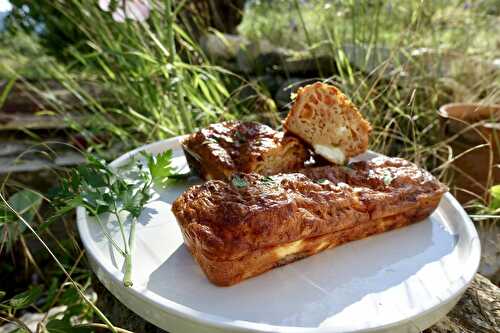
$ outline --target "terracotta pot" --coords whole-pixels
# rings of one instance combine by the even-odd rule
[[[454,160],[452,164],[453,170],[452,191],[460,202],[464,203],[472,199],[480,197],[487,199],[489,186],[500,183],[500,168],[494,166],[500,163],[500,105],[486,105],[454,103],[442,106],[438,112],[440,118],[443,140],[448,140],[453,152]]]

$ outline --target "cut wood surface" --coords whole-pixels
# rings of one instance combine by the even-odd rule
[[[69,127],[69,120],[79,123],[87,122],[90,120],[89,116],[81,115],[64,116],[60,115],[38,115],[19,113],[13,114],[1,113],[0,111],[0,130],[11,130],[34,129],[60,129]]]

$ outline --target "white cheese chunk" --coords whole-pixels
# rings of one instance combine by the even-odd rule
[[[336,136],[342,138],[347,136],[348,132],[348,128],[345,126],[339,126],[339,127],[335,129]]]
[[[276,255],[279,259],[283,259],[289,255],[297,253],[301,251],[302,247],[302,240],[297,240],[299,241],[292,242],[288,244],[282,245],[278,247],[274,250]]]
[[[344,164],[346,159],[344,152],[339,148],[334,146],[328,145],[314,144],[313,147],[316,153],[322,156],[331,162],[338,164]]]

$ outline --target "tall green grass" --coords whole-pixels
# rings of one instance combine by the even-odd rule
[[[300,7],[298,11],[294,1],[281,0],[269,1],[248,1],[244,18],[238,29],[241,34],[252,40],[267,39],[276,45],[301,51],[305,48],[325,42],[332,36],[343,43],[377,44],[381,46],[409,46],[413,44],[422,47],[431,47],[467,49],[471,52],[479,50],[487,53],[482,56],[498,54],[498,9],[500,5],[499,0],[479,1],[465,1],[461,0],[443,1],[417,1],[413,0],[391,1],[318,0],[298,1]],[[409,38],[401,45],[401,36],[406,33]],[[305,22],[306,30],[301,21]]]
[[[146,142],[191,132],[195,129],[226,118],[233,118],[245,109],[234,102],[232,111],[226,107],[231,103],[233,87],[241,86],[244,81],[225,69],[211,65],[201,51],[199,46],[177,22],[175,15],[182,9],[177,7],[171,12],[167,3],[153,11],[147,23],[128,20],[122,23],[113,22],[110,13],[101,10],[94,1],[69,1],[64,3],[52,2],[52,10],[69,22],[85,37],[83,44],[66,50],[68,62],[64,64],[54,63],[44,66],[46,73],[63,85],[74,97],[70,106],[66,100],[52,96],[46,101],[52,109],[65,114],[69,111],[85,111],[92,115],[87,123],[70,122],[72,129],[87,136],[91,143],[93,136],[103,133],[112,137],[110,144],[125,143],[130,147]],[[32,85],[32,93],[43,99],[42,88]],[[93,87],[94,93],[89,92],[89,84]]]
[[[442,138],[437,113],[438,107],[449,102],[479,102],[489,104],[500,102],[500,72],[492,67],[493,59],[500,54],[500,17],[488,11],[495,8],[497,2],[472,3],[461,1],[347,1],[253,1],[248,4],[245,17],[239,28],[240,33],[250,39],[268,39],[272,44],[297,50],[300,57],[311,57],[328,56],[335,59],[336,73],[322,76],[337,85],[349,96],[372,123],[375,130],[371,142],[372,149],[389,155],[405,157],[436,172],[444,181],[449,180],[451,159],[449,141]]]

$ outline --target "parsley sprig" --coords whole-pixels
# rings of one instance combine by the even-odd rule
[[[105,235],[110,241],[112,245],[124,258],[124,277],[123,282],[126,287],[132,287],[132,254],[135,241],[135,233],[137,221],[144,207],[151,198],[153,184],[165,186],[186,176],[188,174],[178,174],[172,165],[172,151],[168,150],[156,156],[144,153],[147,163],[147,170],[141,161],[134,161],[131,166],[116,169],[108,166],[105,162],[92,156],[87,157],[88,163],[72,170],[67,178],[62,179],[59,187],[50,192],[51,202],[56,208],[56,216],[60,216],[78,207],[83,207],[93,216],[100,225]],[[104,213],[115,215],[123,243],[122,248],[111,236],[99,216]],[[129,234],[126,238],[124,223],[121,214],[128,213],[131,218]]]
[[[240,189],[245,188],[248,186],[248,182],[245,179],[238,175],[234,175],[231,181],[232,185],[237,188]]]
[[[186,173],[182,173],[177,169],[172,166],[173,150],[168,150],[155,156],[145,153],[143,154],[147,161],[147,165],[149,169],[152,179],[153,183],[160,186],[166,186],[171,185],[176,182],[180,180],[188,178],[191,174],[190,172]]]
[[[325,185],[330,183],[330,181],[328,179],[324,178],[319,178],[321,179],[314,180],[314,182],[321,185]]]
[[[393,178],[390,172],[386,171],[384,171],[383,177],[383,181],[385,186],[389,186],[393,180]]]

